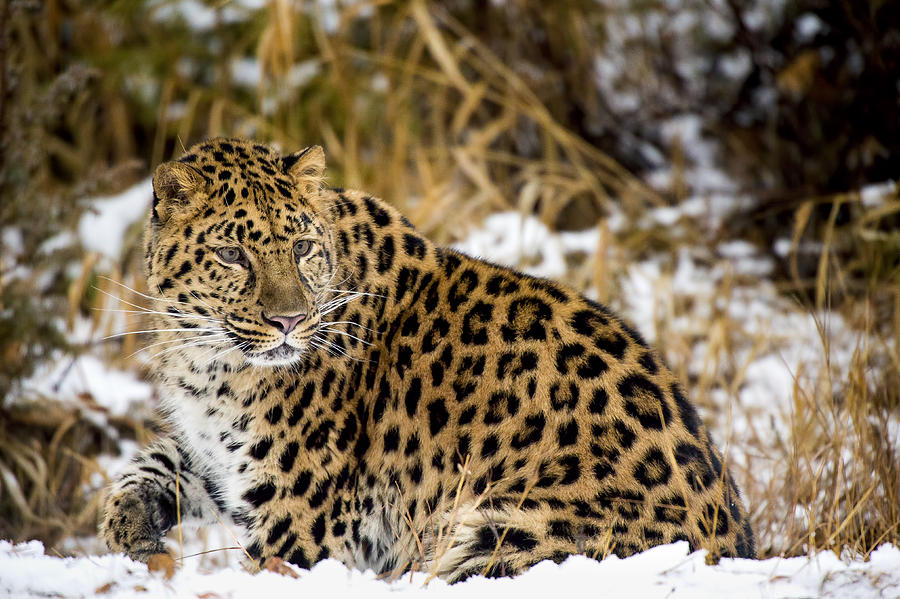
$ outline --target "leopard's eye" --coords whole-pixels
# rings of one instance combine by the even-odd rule
[[[249,263],[242,249],[238,247],[230,246],[221,248],[216,251],[217,256],[224,262],[228,264],[240,264],[245,266]]]
[[[313,247],[313,242],[309,240],[299,240],[294,246],[293,250],[295,258],[300,258],[305,256],[309,254]]]

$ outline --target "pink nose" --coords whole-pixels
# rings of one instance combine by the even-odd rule
[[[268,317],[263,312],[262,318],[266,323],[282,331],[286,335],[295,329],[296,325],[305,319],[307,315],[304,313],[292,316],[274,316]]]

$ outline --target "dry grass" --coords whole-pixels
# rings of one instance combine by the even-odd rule
[[[338,9],[334,29],[317,10],[300,11],[288,0],[272,0],[265,11],[237,24],[222,17],[233,5],[214,3],[215,25],[198,33],[156,21],[156,10],[118,2],[110,8],[69,0],[30,10],[26,3],[3,2],[4,105],[0,111],[5,158],[1,169],[3,225],[23,229],[25,250],[18,261],[34,269],[25,281],[2,271],[3,309],[14,308],[18,323],[35,322],[31,329],[4,328],[3,374],[8,380],[0,415],[0,538],[42,538],[51,546],[67,535],[92,533],[99,501],[87,481],[98,468],[97,455],[115,452],[116,438],[85,415],[96,407],[11,402],[17,381],[48,352],[28,352],[50,336],[44,315],[65,310],[69,327],[86,318],[107,334],[123,324],[91,309],[107,305],[103,292],[120,293],[97,272],[142,290],[135,242],[115,264],[69,249],[39,260],[38,246],[60,230],[73,229],[84,197],[122,187],[200,138],[216,135],[252,136],[292,149],[318,142],[327,149],[331,183],[368,189],[400,207],[420,229],[440,243],[452,241],[488,213],[514,208],[559,228],[596,223],[600,233],[597,255],[573,259],[567,282],[616,305],[625,304],[619,281],[629,264],[652,253],[676,255],[683,246],[713,247],[722,240],[693,222],[677,231],[631,226],[613,234],[603,217],[613,205],[634,225],[652,208],[685,197],[691,182],[675,176],[671,190],[654,191],[584,136],[566,114],[567,101],[510,58],[530,51],[528,38],[513,26],[496,37],[476,28],[478,21],[424,0],[362,2]],[[748,333],[744,323],[720,309],[688,331],[675,323],[696,316],[691,300],[665,297],[655,326],[661,349],[715,429],[733,446],[738,438],[748,459],[731,465],[744,490],[764,555],[847,548],[866,555],[880,542],[900,542],[900,480],[897,424],[900,413],[900,278],[898,274],[900,199],[867,208],[856,194],[798,199],[792,210],[793,249],[783,271],[771,277],[785,297],[799,298],[789,310],[820,317],[820,362],[831,365],[834,340],[824,309],[832,308],[861,333],[848,370],[797,371],[791,405],[781,406],[788,430],[730,430],[728,425],[752,357],[777,350],[784,331]],[[589,76],[599,14],[581,3],[514,4],[533,22],[549,24],[548,52],[568,57],[558,65],[546,65],[549,80],[579,83]],[[98,353],[120,367],[141,368],[129,355],[143,342],[129,336],[123,343],[73,349]],[[766,206],[742,221],[744,238],[766,240]],[[230,64],[253,58],[261,76],[252,88],[239,83]],[[146,423],[106,418],[121,437],[144,440]],[[746,281],[737,277],[718,280],[715,300],[727,303]],[[700,340],[707,344],[704,364],[698,368],[690,351]],[[676,144],[666,158],[678,166],[685,157]],[[820,243],[812,254],[804,249],[809,242]],[[54,284],[40,287],[48,272]],[[68,37],[56,35],[64,22]]]
[[[697,322],[697,298],[665,297],[669,304],[655,326],[662,350],[682,379],[726,449],[745,457],[730,464],[744,492],[759,539],[761,556],[802,554],[814,550],[850,551],[865,557],[881,543],[900,540],[900,445],[897,426],[900,410],[900,355],[896,342],[900,335],[895,313],[900,297],[900,281],[896,265],[884,260],[898,249],[896,233],[889,230],[888,221],[900,208],[898,193],[879,207],[865,208],[858,193],[816,200],[830,205],[830,217],[819,225],[810,224],[809,202],[800,203],[795,215],[794,237],[788,263],[796,265],[803,243],[821,239],[814,279],[802,280],[793,266],[793,276],[779,281],[778,286],[794,303],[773,308],[786,314],[813,320],[818,336],[806,350],[813,356],[793,372],[793,390],[785,406],[769,401],[764,409],[742,404],[741,395],[751,363],[769,354],[783,359],[782,348],[790,348],[796,331],[748,328],[748,323],[723,309],[712,309],[712,318]],[[739,297],[739,289],[753,288],[758,282],[727,275],[717,282],[710,304],[727,307]],[[704,364],[698,369],[691,349],[699,340],[705,344]],[[834,215],[849,204],[852,218],[837,226]],[[734,431],[732,421],[739,421],[748,428]],[[871,278],[862,281],[858,273],[867,271]],[[693,328],[684,326],[683,319],[691,319]],[[859,265],[871,260],[868,269]]]
[[[765,554],[796,554],[815,549],[848,550],[866,556],[881,543],[900,540],[900,445],[897,426],[900,409],[900,354],[896,342],[900,335],[896,314],[900,299],[900,281],[897,264],[884,261],[900,247],[896,231],[890,233],[890,219],[900,211],[900,196],[895,190],[893,198],[876,207],[866,207],[857,193],[819,200],[831,204],[829,217],[812,236],[822,240],[814,282],[800,279],[794,266],[790,283],[797,294],[808,299],[796,308],[815,317],[820,369],[796,374],[791,406],[783,407],[790,421],[789,434],[773,445],[764,443],[752,449],[768,459],[776,476],[758,478],[748,467],[745,486]],[[833,310],[858,332],[854,347],[837,347],[835,342],[846,343],[846,336],[836,337],[825,310]],[[809,222],[808,202],[796,209],[791,263],[795,265],[799,246]],[[833,367],[833,354],[852,351],[849,364]],[[837,227],[836,218],[840,210],[849,205],[850,222]],[[860,280],[859,272],[869,272],[869,280]],[[893,309],[895,317],[886,319]]]
[[[95,533],[101,499],[97,491],[97,476],[108,484],[107,474],[96,459],[99,454],[117,455],[118,434],[141,438],[142,425],[128,419],[111,417],[88,396],[80,398],[80,405],[61,404],[52,398],[39,399],[32,402],[9,405],[0,410],[0,514],[0,538],[19,540],[35,538],[43,540],[50,547],[71,536]],[[107,421],[103,427],[95,424],[100,418]]]

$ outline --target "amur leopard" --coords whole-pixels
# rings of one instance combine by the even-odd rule
[[[456,582],[472,575],[511,576],[546,558],[558,562],[573,554],[624,556],[679,539],[714,556],[755,557],[755,541],[738,491],[708,433],[670,371],[632,328],[604,307],[560,285],[433,245],[390,205],[364,193],[323,187],[324,153],[318,145],[286,156],[258,143],[219,138],[193,147],[179,160],[162,164],[155,173],[153,207],[146,228],[146,267],[156,327],[154,364],[170,434],[145,448],[109,490],[101,530],[110,548],[142,561],[165,549],[162,537],[177,523],[228,523],[254,559],[280,558],[304,568],[331,556],[354,568],[386,573],[417,568]]]

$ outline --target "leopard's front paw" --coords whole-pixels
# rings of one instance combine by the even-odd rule
[[[120,492],[112,493],[106,502],[104,516],[101,526],[100,534],[112,551],[126,553],[130,558],[146,563],[154,554],[167,553],[162,539],[170,526],[167,522],[168,518],[164,506],[154,505],[133,492]]]

